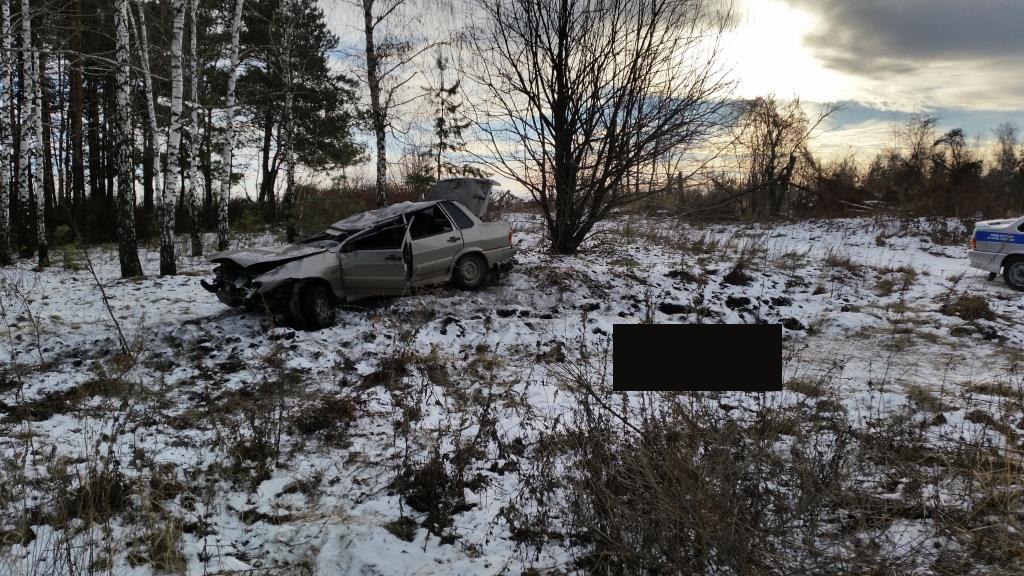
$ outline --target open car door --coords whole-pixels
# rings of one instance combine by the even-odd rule
[[[384,223],[364,233],[355,235],[345,243],[340,254],[342,283],[347,294],[351,296],[376,296],[399,295],[404,293],[408,280],[405,248],[407,244],[407,226],[404,218],[400,218]]]

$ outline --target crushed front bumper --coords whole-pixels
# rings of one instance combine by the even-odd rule
[[[200,281],[203,288],[210,292],[215,294],[220,301],[229,306],[238,307],[252,301],[253,297],[257,294],[259,286],[251,277],[239,271],[219,267],[214,270],[215,278],[210,282],[204,279]]]

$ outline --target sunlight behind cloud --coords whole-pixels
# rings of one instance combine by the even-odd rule
[[[721,50],[722,64],[733,71],[731,76],[737,80],[737,97],[746,98],[770,94],[785,98],[798,96],[802,99],[823,102],[850,99],[857,97],[857,84],[851,77],[827,68],[805,47],[804,38],[818,23],[815,15],[777,0],[736,0],[737,25],[723,35]]]

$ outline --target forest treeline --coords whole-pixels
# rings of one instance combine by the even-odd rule
[[[231,151],[241,146],[258,151],[259,188],[255,199],[262,217],[271,222],[283,218],[291,203],[296,163],[314,169],[334,169],[360,161],[364,150],[356,143],[355,79],[332,71],[328,59],[338,43],[316,3],[293,0],[169,0],[165,1],[89,0],[2,0],[3,16],[2,90],[3,124],[3,209],[0,260],[37,255],[45,266],[48,243],[74,239],[86,242],[118,241],[131,273],[142,273],[131,264],[136,237],[161,236],[161,272],[174,273],[174,255],[167,237],[186,230],[196,238],[200,231],[219,228],[223,246],[230,188],[243,178],[237,169],[231,170]]]
[[[717,218],[727,217],[830,216],[882,211],[914,216],[939,216],[968,218],[1014,216],[1024,212],[1024,144],[1018,127],[1008,121],[997,126],[984,146],[980,137],[969,138],[962,128],[940,129],[940,118],[927,114],[914,114],[893,126],[889,144],[867,159],[853,153],[827,158],[816,157],[808,143],[835,107],[828,107],[812,120],[798,101],[784,103],[768,96],[739,104],[730,152],[736,162],[725,169],[712,170],[702,186],[688,187],[677,180],[657,196],[672,203],[676,210],[690,215]]]
[[[552,252],[573,253],[602,219],[640,200],[669,198],[685,214],[765,218],[794,214],[824,215],[886,207],[936,215],[998,214],[1024,209],[1024,155],[1016,128],[1008,124],[996,131],[996,153],[983,157],[960,130],[940,131],[936,118],[916,116],[898,129],[893,144],[865,166],[851,158],[821,160],[808,146],[835,108],[811,117],[801,103],[767,97],[738,101],[730,93],[733,83],[709,49],[734,17],[723,4],[712,0],[596,0],[587,4],[563,0],[359,0],[345,5],[360,42],[343,50],[315,0],[0,0],[0,265],[31,256],[46,266],[50,244],[117,241],[123,276],[139,275],[138,241],[159,241],[161,274],[176,274],[175,234],[190,234],[192,255],[202,254],[201,232],[217,231],[219,249],[227,248],[235,218],[284,225],[289,241],[300,232],[295,206],[332,196],[296,182],[296,172],[330,174],[373,159],[373,184],[346,186],[366,207],[421,195],[435,180],[448,175],[498,175],[527,193],[543,216]],[[473,10],[473,25],[439,41],[412,32],[419,17],[440,10]],[[387,158],[404,133],[400,121],[413,101],[429,102],[428,145],[406,145],[400,158]],[[236,165],[234,153],[241,149],[255,153],[254,167]]]

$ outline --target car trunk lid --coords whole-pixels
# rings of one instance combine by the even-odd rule
[[[438,181],[434,186],[430,196],[430,200],[450,200],[460,203],[479,217],[483,217],[486,212],[492,189],[500,183],[493,180],[484,178],[451,178]]]

